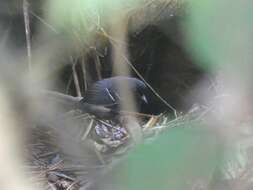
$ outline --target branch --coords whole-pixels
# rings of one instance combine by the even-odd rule
[[[26,40],[27,52],[28,64],[28,68],[30,72],[31,70],[31,39],[30,28],[29,11],[29,4],[27,0],[23,0],[23,10],[24,20],[25,28]]]

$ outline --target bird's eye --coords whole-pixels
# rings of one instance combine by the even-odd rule
[[[143,94],[141,97],[142,101],[143,100],[147,105],[148,103],[146,96]]]

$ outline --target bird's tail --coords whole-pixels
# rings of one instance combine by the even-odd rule
[[[61,93],[53,91],[46,90],[42,90],[44,91],[41,91],[42,95],[54,102],[61,105],[61,106],[65,107],[67,111],[74,109],[78,109],[85,113],[88,113],[94,115],[99,118],[111,118],[116,115],[117,115],[118,112],[106,107],[87,103],[85,101],[84,102],[82,97],[75,97]],[[82,101],[82,102],[79,101],[83,100]]]
[[[59,92],[47,90],[41,90],[40,93],[40,97],[41,95],[43,99],[48,102],[54,102],[54,103],[66,108],[68,110],[74,109],[78,107],[79,101],[83,98],[81,97],[72,97],[74,96],[64,94]]]
[[[87,104],[89,103],[82,102],[81,104],[77,104],[77,108],[81,110],[82,110],[82,112],[88,113],[94,115],[99,118],[106,119],[110,119],[116,116],[117,114],[118,116],[118,112],[112,109],[102,106],[91,104]]]

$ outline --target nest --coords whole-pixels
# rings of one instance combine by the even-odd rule
[[[60,125],[66,127],[59,129],[52,126],[37,126],[31,131],[32,136],[27,146],[28,155],[29,155],[27,164],[33,177],[31,181],[44,189],[60,190],[65,189],[71,190],[83,188],[89,188],[99,180],[99,176],[106,174],[107,170],[112,167],[115,162],[122,160],[135,145],[133,138],[127,129],[123,124],[116,123],[112,121],[98,119],[93,116],[86,114],[82,114],[77,111],[71,111],[65,115],[63,120]],[[201,120],[204,116],[199,114],[199,110],[197,110],[173,119],[165,114],[157,116],[152,116],[145,120],[137,120],[141,129],[142,139],[142,143],[155,139],[160,134],[167,129],[180,126],[186,123],[195,122]],[[122,115],[122,121],[126,117]]]

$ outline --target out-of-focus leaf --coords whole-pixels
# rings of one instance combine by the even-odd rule
[[[128,1],[118,0],[119,1],[111,0],[106,1],[100,0],[75,0],[71,1],[65,0],[55,0],[53,1],[49,1],[48,6],[48,18],[51,24],[52,24],[61,30],[67,30],[80,29],[80,25],[83,30],[90,30],[94,27],[103,27],[105,23],[109,22],[114,21],[119,18],[130,9],[135,7],[139,1],[133,0]]]
[[[61,40],[64,39],[67,45],[70,49],[79,50],[83,47],[87,47],[93,46],[92,43],[96,37],[101,37],[101,42],[105,38],[104,31],[108,32],[107,29],[108,27],[112,27],[126,21],[126,13],[137,6],[142,0],[129,0],[131,1],[115,0],[71,0],[73,1],[65,0],[55,0],[51,1],[48,1],[47,5],[45,8],[46,14],[45,14],[47,22],[51,25],[58,34],[61,34]]]
[[[221,163],[221,147],[216,135],[204,126],[196,125],[198,126],[182,126],[170,129],[153,142],[146,144],[140,146],[132,152],[130,154],[123,164],[119,164],[118,168],[114,170],[112,176],[106,176],[107,179],[101,183],[103,188],[108,189],[122,189],[141,190],[139,189],[152,190],[156,189],[165,190],[169,189],[178,190],[192,189],[192,187],[201,186],[208,186],[212,179],[212,176],[220,163]]]
[[[193,0],[190,3],[191,12],[187,28],[189,32],[188,37],[191,45],[190,48],[199,61],[202,66],[208,69],[218,69],[221,67],[240,69],[244,68],[246,73],[252,62],[252,53],[250,53],[253,46],[251,42],[253,37],[253,26],[252,22],[253,14],[252,12],[253,2],[251,1],[208,0],[203,1]]]

